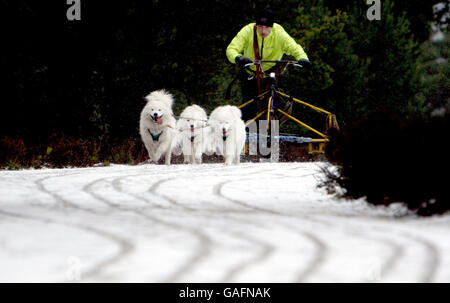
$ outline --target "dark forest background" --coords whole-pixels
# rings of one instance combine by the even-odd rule
[[[322,0],[225,1],[209,0],[160,1],[156,0],[134,1],[81,0],[81,21],[68,21],[65,14],[69,6],[65,1],[42,1],[2,0],[1,4],[1,73],[2,77],[0,137],[21,139],[27,145],[39,145],[55,134],[96,141],[105,144],[122,140],[139,140],[138,127],[139,114],[144,104],[143,96],[154,90],[164,88],[173,93],[176,99],[175,115],[188,104],[197,103],[209,110],[220,104],[241,102],[238,84],[233,86],[231,101],[224,98],[226,88],[237,73],[237,68],[226,59],[225,50],[231,40],[241,27],[253,21],[256,9],[270,6],[276,13],[276,19],[304,48],[313,64],[310,70],[291,70],[282,82],[285,92],[335,113],[340,124],[344,125],[381,109],[407,116],[413,114],[428,116],[437,109],[448,106],[449,85],[448,68],[448,39],[436,43],[430,40],[430,22],[440,20],[442,13],[448,10],[448,1],[443,12],[432,13],[432,5],[442,1],[402,0],[394,1],[382,0],[381,21],[370,21],[365,17],[368,6],[365,0],[352,1]],[[446,25],[444,21],[441,26],[447,36]]]

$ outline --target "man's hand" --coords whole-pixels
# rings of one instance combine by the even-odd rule
[[[298,62],[298,64],[302,65],[305,68],[310,68],[311,66],[311,62],[309,60],[305,59],[300,59]]]
[[[242,68],[247,64],[250,63],[254,62],[253,61],[247,57],[243,56],[237,56],[235,59],[236,65],[237,63],[239,67]]]

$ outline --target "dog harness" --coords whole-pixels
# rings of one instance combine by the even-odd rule
[[[193,142],[195,138],[194,132],[194,128],[192,125],[190,129],[191,133],[191,137],[190,138],[191,142]]]
[[[160,136],[161,136],[161,135],[163,131],[162,130],[159,134],[155,135],[151,133],[150,129],[148,129],[149,134],[152,136],[153,141],[158,141]]]

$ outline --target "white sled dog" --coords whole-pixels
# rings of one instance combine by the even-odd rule
[[[227,105],[217,107],[211,114],[208,123],[212,129],[212,144],[216,151],[216,153],[224,156],[226,165],[230,165],[232,163],[236,164],[240,163],[240,155],[245,143],[246,134],[245,129],[245,125],[241,118],[241,111],[235,106]]]
[[[140,116],[140,134],[150,157],[150,162],[157,163],[163,154],[165,155],[165,164],[170,165],[171,159],[171,151],[173,142],[176,135],[175,129],[176,125],[176,120],[173,115],[172,109],[173,101],[173,96],[164,90],[157,90],[159,91],[154,91],[145,97],[147,103],[143,109]]]
[[[183,110],[177,123],[177,128],[179,132],[176,145],[181,146],[184,158],[184,163],[201,164],[202,160],[202,154],[204,153],[208,143],[209,132],[207,129],[207,115],[204,109],[197,105],[192,105],[187,107]]]

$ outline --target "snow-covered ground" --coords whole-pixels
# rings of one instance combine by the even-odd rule
[[[388,282],[450,282],[450,215],[427,218],[416,217],[398,205],[387,208],[376,208],[369,205],[362,199],[357,201],[340,200],[316,186],[321,180],[320,166],[326,164],[317,163],[244,163],[239,166],[226,166],[222,164],[186,165],[151,165],[131,166],[117,165],[95,168],[0,171],[0,282],[94,282]]]

